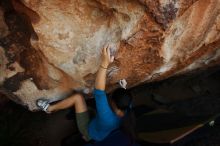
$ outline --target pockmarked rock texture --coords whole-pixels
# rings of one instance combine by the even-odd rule
[[[216,65],[220,65],[220,0],[139,0],[130,1],[126,0],[50,0],[1,0],[0,8],[0,92],[18,103],[28,107],[31,110],[37,110],[35,103],[38,98],[47,98],[52,102],[66,97],[74,91],[81,91],[87,94],[91,93],[94,86],[95,75],[99,67],[101,50],[108,43],[111,47],[111,52],[115,57],[115,62],[108,68],[107,91],[110,91],[118,86],[117,84],[118,80],[125,78],[128,83],[129,88],[144,82],[150,82],[167,78],[179,74],[185,73],[203,68],[207,68]]]

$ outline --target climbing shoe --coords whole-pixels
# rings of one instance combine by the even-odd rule
[[[47,110],[50,105],[48,100],[44,99],[38,99],[36,103],[36,104],[41,110],[46,112],[47,113],[51,113],[47,111]]]

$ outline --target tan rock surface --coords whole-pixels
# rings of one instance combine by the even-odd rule
[[[131,87],[141,83],[164,79],[177,74],[189,72],[201,68],[206,68],[211,66],[220,64],[220,0],[157,0],[153,1],[147,0],[131,1],[123,0],[119,1],[115,0],[93,0],[89,1],[85,0],[32,0],[12,1],[2,0],[0,12],[0,20],[5,20],[9,30],[8,35],[1,32],[7,32],[7,28],[2,21],[0,24],[0,52],[1,66],[0,91],[16,101],[26,106],[31,110],[37,109],[35,105],[36,100],[43,97],[54,101],[65,97],[72,93],[73,90],[81,90],[86,93],[91,93],[94,85],[95,74],[99,66],[100,53],[103,46],[110,44],[116,59],[108,70],[108,79],[107,86],[109,91],[117,87],[118,80],[124,78],[128,81],[128,86]]]

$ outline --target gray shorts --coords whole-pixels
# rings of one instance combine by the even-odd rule
[[[76,113],[76,120],[78,128],[81,134],[84,136],[87,141],[91,140],[90,135],[89,137],[88,129],[89,123],[91,120],[91,119],[89,115],[89,111],[87,111],[80,113]]]

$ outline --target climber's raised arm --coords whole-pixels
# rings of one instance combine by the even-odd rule
[[[95,82],[95,88],[99,90],[105,90],[106,79],[106,75],[107,69],[110,63],[114,61],[114,56],[111,56],[110,49],[108,45],[106,48],[105,46],[102,50],[102,52],[101,63],[98,71],[97,74]]]

